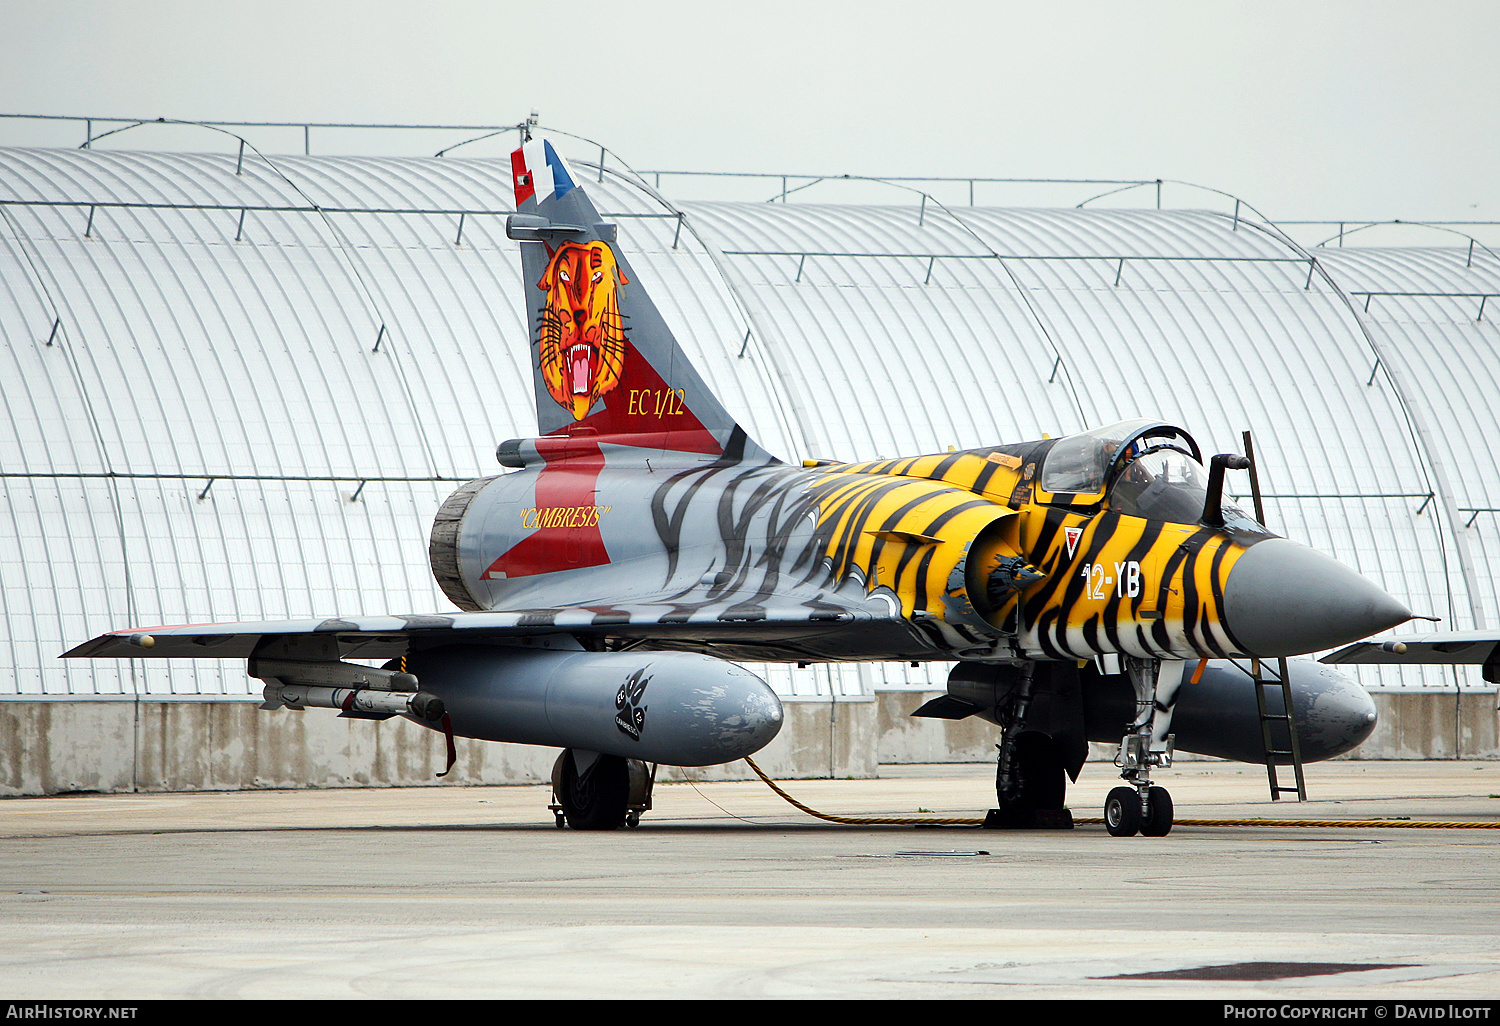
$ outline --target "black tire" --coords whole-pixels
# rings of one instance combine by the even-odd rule
[[[1173,823],[1173,804],[1169,793],[1164,787],[1152,786],[1148,791],[1146,814],[1140,826],[1140,831],[1143,836],[1165,837],[1171,830]]]
[[[1104,809],[1104,817],[1107,830],[1112,836],[1123,837],[1133,836],[1141,830],[1141,814],[1139,794],[1135,788],[1126,786],[1113,788],[1108,794]]]
[[[624,757],[600,755],[590,771],[580,779],[571,749],[564,758],[560,793],[556,796],[570,827],[583,830],[610,830],[618,828],[625,822],[629,795],[629,771]]]
[[[1065,803],[1067,779],[1060,748],[1056,742],[1044,734],[1029,732],[1020,735],[1016,740],[1016,772],[1017,792],[1009,802],[1000,789],[999,773],[997,767],[997,797],[1001,808],[1014,811],[1061,810]]]

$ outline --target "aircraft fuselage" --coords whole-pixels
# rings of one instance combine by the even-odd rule
[[[717,457],[643,450],[578,435],[509,443],[514,472],[466,485],[445,507],[457,573],[443,582],[451,597],[466,610],[533,608],[539,627],[561,605],[590,608],[598,625],[618,624],[620,638],[639,637],[652,626],[694,621],[702,632],[644,644],[764,659],[955,659],[1076,660],[1114,653],[1148,660],[1285,654],[1243,642],[1226,612],[1236,598],[1252,631],[1283,596],[1268,584],[1247,599],[1230,579],[1245,553],[1268,541],[1286,567],[1284,589],[1307,589],[1295,570],[1303,551],[1239,515],[1223,527],[1133,515],[1119,496],[1128,489],[1121,469],[1091,493],[1042,491],[1052,440],[859,464],[744,462],[731,450]],[[1143,421],[1129,430],[1186,437],[1179,429],[1151,429]],[[825,629],[867,618],[874,630]],[[1193,459],[1185,450],[1172,451],[1179,463]]]

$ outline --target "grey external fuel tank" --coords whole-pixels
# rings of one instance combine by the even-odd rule
[[[1266,754],[1254,682],[1244,671],[1228,661],[1212,660],[1196,684],[1191,681],[1194,663],[1185,664],[1171,722],[1179,750],[1248,763],[1264,762]],[[1315,762],[1338,757],[1355,749],[1373,733],[1377,723],[1377,709],[1370,695],[1357,683],[1332,668],[1312,661],[1293,659],[1287,662],[1299,748],[1303,762]],[[1123,675],[1100,675],[1084,693],[1084,713],[1090,741],[1117,742],[1118,726],[1134,714],[1133,694]],[[1284,752],[1291,746],[1283,722],[1271,722],[1272,748]],[[1279,686],[1266,689],[1270,713],[1285,713]],[[1289,756],[1279,755],[1273,761],[1286,766]]]
[[[1250,763],[1262,763],[1267,758],[1254,682],[1235,662],[1210,659],[1198,680],[1193,680],[1196,662],[1181,663],[1181,681],[1173,697],[1171,727],[1177,750]],[[1121,732],[1139,712],[1132,687],[1123,673],[1100,673],[1092,663],[1077,669],[1053,662],[1032,681],[1031,728],[1050,735],[1076,754],[1076,765],[1081,765],[1085,742],[1118,743]],[[1311,660],[1288,660],[1294,716],[1302,761],[1312,762],[1335,758],[1357,748],[1375,729],[1378,714],[1371,696],[1352,679]],[[973,715],[1002,725],[1013,706],[1022,675],[1014,668],[959,663],[948,679],[947,694],[918,710],[914,715],[955,719]],[[1291,746],[1283,722],[1271,721],[1272,749],[1284,752]],[[1284,713],[1280,687],[1267,688],[1268,713]],[[1285,765],[1290,760],[1282,754],[1274,760]]]
[[[777,735],[784,717],[779,699],[765,682],[745,668],[705,655],[677,652],[609,653],[481,646],[453,646],[410,656],[407,669],[422,681],[423,690],[441,697],[456,735],[486,740],[576,749],[675,766],[702,766],[731,762],[760,750]]]

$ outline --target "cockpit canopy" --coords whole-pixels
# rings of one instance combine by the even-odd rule
[[[1040,475],[1039,490],[1052,496],[1051,501],[1079,505],[1094,505],[1102,500],[1110,510],[1131,516],[1176,523],[1195,524],[1202,519],[1206,499],[1208,475],[1201,463],[1201,449],[1184,429],[1147,419],[1132,419],[1060,439],[1048,450]],[[1226,512],[1244,515],[1226,506]]]

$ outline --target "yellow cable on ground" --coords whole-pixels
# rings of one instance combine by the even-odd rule
[[[1430,821],[1410,820],[1282,820],[1260,819],[1174,819],[1173,826],[1249,826],[1462,829],[1500,829],[1500,822]],[[772,790],[793,806],[806,814],[829,822],[852,825],[982,826],[985,820],[976,818],[906,817],[843,817],[818,812],[793,798],[766,775],[751,758],[745,757],[747,764]],[[1095,825],[1104,823],[1102,818],[1075,818],[1073,823]]]
[[[945,825],[978,826],[983,824],[983,819],[963,818],[921,818],[891,817],[863,818],[834,816],[813,810],[790,796],[766,775],[750,757],[744,759],[751,768],[772,790],[793,806],[811,816],[831,822],[854,825]]]

